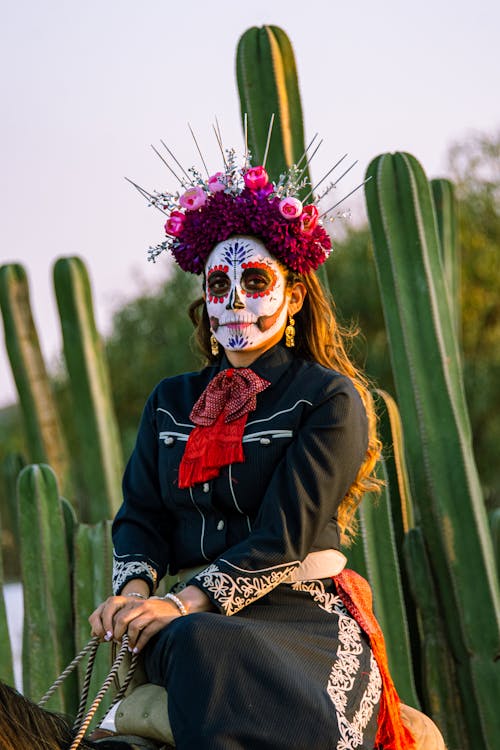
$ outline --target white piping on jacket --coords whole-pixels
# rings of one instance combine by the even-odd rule
[[[171,413],[167,410],[160,407],[157,407],[156,411],[160,411],[167,414],[177,426],[187,427],[191,430],[193,429],[193,425],[191,424],[187,424],[178,422]]]
[[[247,422],[247,426],[252,425],[250,424],[255,424],[268,421],[282,414],[290,412],[294,410],[300,403],[304,403],[310,406],[313,406],[312,402],[305,399],[300,399],[292,407],[280,411],[275,413],[269,417],[251,421],[252,422]]]
[[[206,523],[205,521],[205,517],[203,513],[197,504],[195,500],[193,494],[191,486],[189,489],[191,499],[193,504],[200,514],[202,518],[202,528],[200,540],[200,546],[201,552],[206,561],[210,560],[205,553],[204,544],[205,527]]]

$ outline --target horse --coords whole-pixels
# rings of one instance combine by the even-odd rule
[[[41,708],[31,701],[23,696],[15,689],[0,681],[0,750],[69,750],[73,740],[73,733],[71,725],[64,717]],[[142,745],[117,739],[108,738],[97,740],[84,739],[79,746],[80,750],[131,750]],[[152,747],[148,744],[142,747]]]

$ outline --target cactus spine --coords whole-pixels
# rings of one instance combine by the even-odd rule
[[[418,162],[408,154],[378,156],[369,166],[367,174],[372,177],[365,190],[385,317],[390,341],[394,375],[405,433],[413,493],[420,506],[424,534],[427,539],[455,657],[469,673],[476,703],[470,706],[470,696],[464,696],[464,706],[469,712],[469,730],[477,739],[477,747],[494,748],[498,743],[497,715],[500,702],[500,683],[496,659],[500,650],[500,607],[493,553],[479,481],[471,449],[470,430],[464,396],[457,342],[445,283],[433,202],[429,185]]]
[[[0,304],[3,315],[6,344],[19,396],[26,431],[29,454],[32,461],[45,462],[53,466],[65,491],[69,491],[69,464],[63,436],[52,390],[48,378],[41,352],[37,333],[31,313],[28,280],[23,267],[17,264],[11,264],[0,267]]]
[[[101,340],[95,325],[89,279],[85,266],[79,258],[60,258],[54,266],[54,281],[61,322],[66,363],[71,381],[71,390],[74,401],[75,422],[80,441],[83,472],[87,486],[87,499],[81,510],[81,521],[93,523],[114,516],[121,502],[121,492],[122,460],[118,430],[112,402],[108,370]]]

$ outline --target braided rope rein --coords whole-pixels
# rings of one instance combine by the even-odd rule
[[[76,734],[69,750],[78,750],[87,730],[105,695],[113,682],[124,659],[129,653],[128,644],[128,637],[125,633],[118,653],[110,670],[89,709],[85,715],[85,709],[87,701],[91,677],[98,647],[101,642],[98,637],[93,637],[65,669],[38,703],[41,708],[64,681],[74,670],[88,652],[89,657],[77,716],[72,731]],[[123,697],[132,679],[136,667],[138,655],[132,654],[128,671],[124,681],[111,704],[110,709]]]
[[[73,732],[76,733],[81,725],[85,715],[85,709],[87,702],[91,679],[93,668],[97,654],[97,650],[100,642],[97,639],[97,643],[92,644],[87,665],[79,703],[78,711],[73,726]]]

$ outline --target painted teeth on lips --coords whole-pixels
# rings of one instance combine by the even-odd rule
[[[228,317],[220,317],[218,320],[219,326],[238,327],[245,327],[257,323],[257,317],[249,315],[238,317],[234,316]]]
[[[222,325],[231,329],[243,329],[251,326],[255,324],[251,322],[246,322],[240,321],[238,322],[228,323],[222,324]]]

